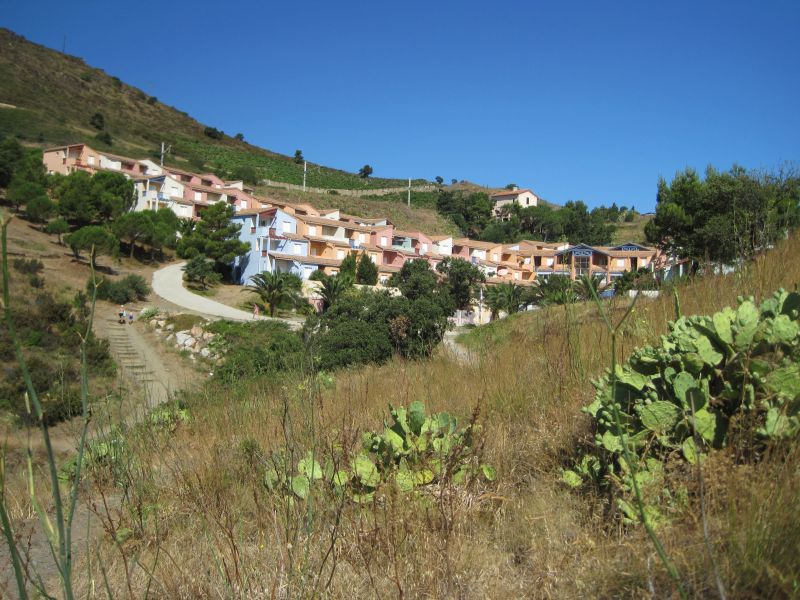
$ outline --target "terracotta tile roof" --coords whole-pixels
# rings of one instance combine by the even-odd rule
[[[453,236],[449,235],[437,235],[435,236],[426,236],[430,239],[435,242],[444,240],[449,239],[453,240]]]
[[[329,238],[321,236],[307,234],[303,237],[311,241],[320,242],[340,246],[350,247],[350,243],[348,239],[337,239]]]
[[[193,190],[202,191],[220,194],[228,195],[230,191],[223,188],[218,188],[189,183],[185,183],[186,187],[188,187]]]
[[[453,240],[453,246],[464,246],[473,248],[484,249],[491,249],[500,246],[501,244],[490,242],[486,242],[474,240],[471,240],[467,238],[459,238]]]
[[[390,265],[378,265],[378,272],[394,273],[401,271],[401,267]]]
[[[536,195],[532,190],[525,188],[526,189],[510,190],[506,190],[499,192],[494,193],[489,196],[492,198],[510,196],[517,196],[526,192]]]
[[[302,264],[307,264],[327,266],[338,266],[341,264],[341,260],[310,256],[301,256],[275,252],[268,252],[268,255],[279,260],[285,260],[298,262]]]

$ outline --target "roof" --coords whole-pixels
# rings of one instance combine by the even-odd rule
[[[246,216],[257,215],[269,212],[273,213],[278,210],[274,207],[265,208],[255,208],[240,210],[234,214],[234,218],[238,216]]]
[[[314,235],[310,235],[306,234],[304,238],[311,241],[326,243],[333,245],[343,246],[350,247],[350,240],[345,238],[337,239],[326,237]]]
[[[463,246],[482,249],[491,249],[501,245],[497,243],[491,242],[485,242],[476,240],[472,240],[467,238],[459,238],[453,240],[453,245]]]
[[[510,196],[518,196],[524,193],[530,193],[536,196],[536,195],[531,189],[525,188],[526,189],[509,190],[505,190],[491,194],[490,197],[491,198]]]
[[[286,260],[296,262],[303,264],[308,264],[326,266],[338,266],[341,264],[341,260],[310,256],[303,256],[274,252],[269,251],[267,255],[280,260]]]
[[[352,224],[344,221],[307,215],[295,215],[296,218],[306,223],[322,225],[324,226],[341,227],[349,229],[361,229],[361,226]]]
[[[393,273],[400,272],[401,268],[401,267],[390,265],[378,265],[378,271],[381,272]]]
[[[413,239],[418,239],[422,236],[427,237],[424,233],[417,231],[406,231],[395,229],[394,228],[393,235],[397,237],[405,237]]]
[[[81,146],[85,146],[89,147],[87,144],[83,143],[78,143],[74,144],[71,144],[58,146],[45,149],[43,152],[47,152],[66,149]]]
[[[223,188],[210,187],[208,186],[186,183],[186,186],[194,190],[209,192],[228,195],[230,191]]]
[[[435,242],[442,241],[448,239],[453,239],[453,236],[449,235],[437,235],[435,236],[428,236],[431,240]]]

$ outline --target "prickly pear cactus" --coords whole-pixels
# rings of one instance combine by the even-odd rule
[[[594,384],[596,390],[595,400],[583,410],[594,418],[595,430],[594,450],[580,457],[573,469],[563,472],[563,481],[574,488],[590,480],[604,486],[618,482],[624,489],[628,471],[624,458],[623,439],[639,462],[637,470],[643,478],[657,477],[667,456],[692,463],[703,459],[704,455],[727,444],[739,416],[748,415],[747,423],[757,422],[749,441],[755,458],[767,441],[797,436],[800,431],[800,295],[781,289],[757,306],[752,299],[739,298],[738,309],[727,308],[711,316],[683,317],[672,323],[658,345],[637,349],[626,363],[616,366],[614,386],[609,372]]]
[[[390,406],[391,423],[385,422],[383,432],[364,432],[362,439],[362,450],[347,461],[341,456],[328,457],[323,468],[310,452],[298,462],[295,469],[288,469],[282,456],[272,461],[276,465],[267,471],[264,484],[269,490],[305,500],[313,490],[313,485],[325,485],[338,493],[344,493],[355,502],[364,503],[371,502],[380,487],[393,484],[401,493],[424,491],[427,487],[444,482],[461,485],[477,480],[493,481],[496,475],[495,468],[479,462],[480,449],[475,443],[479,427],[474,421],[460,430],[456,419],[447,412],[427,415],[423,402],[413,402],[408,408]]]

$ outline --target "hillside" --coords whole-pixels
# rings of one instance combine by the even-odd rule
[[[303,166],[295,163],[292,158],[269,151],[209,128],[212,137],[206,134],[207,127],[184,112],[159,102],[157,98],[87,64],[82,60],[30,42],[9,30],[0,28],[0,135],[13,135],[29,143],[46,146],[87,141],[98,148],[132,156],[155,156],[162,141],[172,145],[173,150],[167,161],[179,166],[232,171],[244,167],[253,169],[259,178],[302,185]],[[361,178],[356,174],[309,163],[308,186],[345,189],[370,189],[406,186],[406,179]],[[99,131],[88,122],[96,112],[104,116],[104,131],[112,136],[112,145],[104,144],[95,138]],[[426,180],[413,180],[414,184],[427,184]]]

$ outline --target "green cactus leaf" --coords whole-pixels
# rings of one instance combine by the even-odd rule
[[[414,474],[409,471],[401,471],[396,472],[395,481],[399,489],[403,492],[407,493],[412,491],[416,486]]]
[[[708,337],[702,336],[695,342],[698,354],[705,364],[713,367],[718,365],[724,357],[724,355],[716,350]]]
[[[774,407],[770,407],[767,412],[764,426],[758,430],[759,434],[765,437],[772,438],[779,438],[788,434],[792,430],[789,418],[778,409]]]
[[[675,404],[665,401],[656,401],[643,407],[639,415],[643,425],[649,430],[657,432],[665,432],[675,426],[679,419],[680,415],[680,410]]]
[[[609,431],[605,431],[602,436],[601,441],[602,446],[609,452],[618,452],[622,451],[622,445],[620,439]]]
[[[395,429],[399,433],[408,433],[410,430],[407,419],[407,412],[405,407],[391,407],[391,413],[396,425],[400,427]]]
[[[736,313],[736,317],[734,335],[734,342],[737,350],[746,350],[752,343],[759,324],[759,310],[750,300],[741,303]]]
[[[683,405],[687,405],[688,401],[686,395],[689,390],[697,387],[697,380],[689,372],[682,371],[675,376],[673,380],[673,391],[676,398]]]
[[[404,451],[405,439],[395,431],[389,428],[385,428],[383,438],[389,445],[395,453]]]
[[[800,364],[794,364],[792,365],[775,369],[765,377],[766,388],[774,393],[787,398],[793,399],[800,396]]]
[[[416,485],[426,485],[430,483],[434,480],[435,476],[433,471],[429,469],[422,469],[413,473]]]
[[[481,464],[481,470],[484,477],[489,481],[494,481],[497,474],[496,470],[493,466],[486,464]]]
[[[687,461],[691,464],[696,464],[699,456],[699,453],[693,438],[690,437],[685,439],[681,446],[682,452]]]
[[[339,470],[333,475],[331,480],[334,485],[338,487],[346,486],[350,479],[350,476],[348,472],[344,470]]]
[[[704,440],[716,447],[720,446],[725,432],[725,418],[716,412],[712,412],[706,409],[702,409],[695,412],[694,419],[694,425],[697,432]]]
[[[778,315],[772,322],[771,334],[768,340],[772,343],[781,343],[788,344],[795,340],[800,330],[795,322],[788,315]]]
[[[615,372],[617,382],[628,386],[638,391],[639,391],[651,385],[649,377],[627,368],[617,365]]]
[[[712,317],[714,328],[721,341],[730,345],[733,345],[734,341],[731,325],[735,318],[736,314],[732,309],[727,308],[722,311],[714,314]]]
[[[297,467],[298,472],[305,476],[310,480],[322,479],[323,475],[321,465],[315,460],[314,460],[312,452],[308,451],[306,457],[299,461]]]
[[[370,493],[358,494],[353,494],[352,499],[355,502],[361,504],[368,504],[372,502],[374,498],[374,492],[368,492]]]
[[[380,477],[376,467],[370,458],[360,453],[353,461],[352,468],[354,472],[358,477],[362,485],[369,487],[377,487],[380,482]]]
[[[416,401],[411,403],[408,413],[408,420],[409,426],[412,432],[417,435],[421,434],[423,423],[424,425],[426,419],[424,402]]]
[[[583,483],[581,476],[574,471],[570,470],[562,470],[560,479],[563,483],[572,488],[576,488],[580,487]]]
[[[310,481],[305,475],[299,475],[291,478],[291,486],[292,490],[299,498],[303,499],[307,499],[310,489]]]
[[[264,478],[264,483],[268,490],[274,490],[277,484],[280,480],[280,477],[277,472],[276,468],[271,468],[266,471]]]

